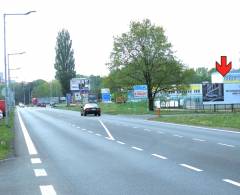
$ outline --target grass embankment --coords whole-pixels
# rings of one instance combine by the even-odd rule
[[[11,144],[13,137],[13,133],[12,129],[14,124],[14,115],[13,111],[10,115],[10,124],[9,122],[10,126],[8,127],[6,127],[5,123],[5,119],[2,119],[0,122],[0,160],[4,159],[5,158],[10,154],[11,150]]]
[[[164,122],[176,123],[183,124],[187,124],[192,125],[209,127],[218,128],[227,128],[240,131],[240,113],[216,113],[218,114],[213,113],[211,114],[204,114],[181,115],[177,115],[166,117],[167,116],[162,116],[154,118],[153,120]]]
[[[218,128],[228,128],[235,129],[240,131],[240,113],[216,112],[212,112],[207,110],[203,111],[199,111],[182,109],[161,109],[160,117],[153,118],[153,120],[165,122],[194,125]],[[112,103],[106,104],[100,103],[100,108],[101,106],[102,113],[107,114],[115,114],[113,115],[120,114],[131,115],[152,114],[156,114],[156,112],[152,112],[148,110],[147,102],[128,102],[130,103],[120,104]],[[80,105],[73,105],[68,107],[64,104],[62,104],[57,106],[57,108],[78,111],[80,111]]]

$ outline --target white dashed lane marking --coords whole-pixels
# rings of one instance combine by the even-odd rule
[[[98,136],[102,136],[103,135],[97,133],[94,135]]]
[[[126,143],[119,141],[116,142],[122,145],[124,145]]]
[[[168,158],[157,154],[152,154],[152,156],[154,156],[158,158],[166,160]]]
[[[94,131],[89,131],[87,132],[92,134],[93,132]]]
[[[45,169],[34,169],[35,176],[38,177],[43,176],[47,176],[47,171],[46,173]]]
[[[195,141],[205,142],[206,140],[195,138],[191,139]]]
[[[144,129],[144,131],[151,132],[151,130],[149,129]]]
[[[131,148],[139,151],[143,151],[143,149],[133,146]]]
[[[183,138],[183,136],[175,134],[172,136],[176,137]]]
[[[224,179],[222,180],[233,185],[240,187],[240,183],[229,179]]]
[[[220,145],[230,147],[236,147],[233,145],[221,143],[217,143]]]
[[[40,158],[31,158],[31,163],[34,164],[38,164],[42,163]]]
[[[53,186],[51,185],[43,185],[39,186],[40,188],[41,194],[44,195],[56,195],[57,194]]]
[[[204,171],[200,169],[186,164],[181,164],[179,165],[189,169],[199,172]]]

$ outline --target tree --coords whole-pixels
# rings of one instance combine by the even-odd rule
[[[50,90],[49,85],[45,80],[44,82],[40,82],[38,85],[33,88],[32,93],[32,97],[39,97],[37,98],[44,97],[49,97],[50,93]]]
[[[184,67],[173,55],[171,48],[171,44],[167,41],[167,37],[164,35],[164,31],[162,27],[156,26],[151,24],[150,20],[146,19],[141,22],[131,22],[130,27],[130,31],[119,36],[114,38],[114,45],[113,50],[110,57],[111,61],[108,65],[111,71],[115,70],[119,70],[122,75],[122,79],[129,80],[129,85],[130,83],[137,84],[147,84],[148,90],[149,110],[153,110],[153,102],[155,97],[158,92],[170,90],[173,86],[173,85],[177,86],[183,83]]]
[[[72,45],[72,40],[70,39],[70,35],[68,31],[64,29],[58,33],[56,45],[55,49],[56,51],[55,63],[54,66],[56,70],[56,73],[55,78],[61,83],[62,91],[65,96],[70,90],[70,80],[76,76],[75,67],[74,50],[73,52]]]

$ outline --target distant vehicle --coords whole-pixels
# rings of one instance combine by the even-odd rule
[[[3,113],[1,109],[0,112],[0,120],[3,119]]]
[[[50,102],[49,106],[50,104],[50,107],[56,107],[56,103],[54,102]]]
[[[81,107],[81,116],[87,116],[87,114],[94,114],[96,116],[101,116],[101,110],[99,106],[97,105],[99,104],[93,103],[89,103],[85,104],[85,105]]]
[[[46,107],[46,104],[44,103],[37,103],[37,106],[40,107]]]
[[[38,99],[36,98],[32,98],[32,103],[33,105],[37,105],[38,103]]]
[[[24,108],[26,106],[24,104],[20,102],[19,105],[20,108]]]
[[[0,100],[0,109],[2,112],[4,117],[5,115],[5,100]]]

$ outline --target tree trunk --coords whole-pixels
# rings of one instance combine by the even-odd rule
[[[151,87],[148,86],[148,103],[149,111],[154,111],[154,100]]]

